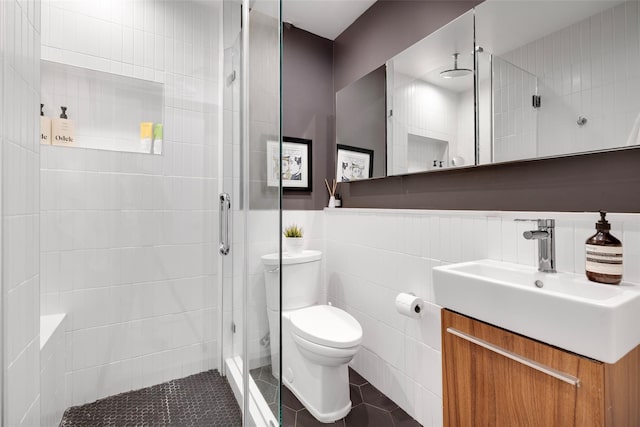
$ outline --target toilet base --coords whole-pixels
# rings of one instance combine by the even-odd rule
[[[315,418],[324,423],[329,423],[345,417],[350,411],[352,406],[350,396],[347,361],[343,364],[336,366],[328,366],[314,363],[302,354],[292,335],[290,321],[290,313],[286,312],[282,315],[282,363],[281,377],[282,381],[292,392],[304,406]]]
[[[284,378],[283,379],[283,384],[290,390],[309,412],[312,416],[322,423],[331,423],[346,417],[352,408],[352,402],[349,400],[347,405],[342,408],[335,410],[336,411],[322,413],[318,412],[312,404],[304,399],[304,397],[300,395],[295,387]]]

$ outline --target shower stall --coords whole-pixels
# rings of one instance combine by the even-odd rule
[[[280,341],[268,327],[264,280],[260,255],[281,251],[281,186],[270,186],[267,177],[267,142],[280,142],[280,84],[281,24],[279,0],[29,0],[0,1],[0,205],[1,277],[0,296],[1,424],[9,426],[58,426],[67,408],[91,408],[124,399],[122,393],[145,390],[148,397],[181,387],[194,393],[194,380],[208,392],[174,404],[192,408],[195,401],[205,410],[222,405],[212,398],[227,393],[236,405],[220,425],[279,425],[279,380],[272,375],[271,340]],[[114,406],[116,418],[137,407]],[[177,417],[169,408],[160,408],[163,417]],[[61,425],[74,425],[71,417]]]

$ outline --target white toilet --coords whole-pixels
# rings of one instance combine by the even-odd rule
[[[348,414],[351,408],[347,365],[359,349],[362,338],[362,329],[358,321],[345,311],[329,305],[318,305],[320,286],[320,261],[323,254],[319,251],[305,250],[300,255],[290,256],[284,252],[282,259],[282,353],[282,381],[288,387],[315,418],[324,423],[329,423],[342,418]],[[265,267],[265,279],[269,324],[271,335],[271,360],[277,360],[279,352],[278,332],[279,304],[278,253],[261,257]],[[272,374],[279,376],[274,361]]]

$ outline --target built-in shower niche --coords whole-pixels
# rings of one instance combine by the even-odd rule
[[[407,143],[407,157],[408,173],[419,172],[449,167],[448,155],[449,145],[447,141],[414,134],[408,132]]]
[[[68,119],[73,121],[75,129],[75,147],[115,151],[154,154],[162,154],[162,134],[157,132],[155,141],[153,129],[151,133],[152,142],[141,140],[141,123],[150,123],[163,125],[164,91],[164,84],[157,82],[83,68],[60,63],[41,60],[41,102],[44,106],[44,115],[53,119],[60,116],[61,106],[65,106]]]

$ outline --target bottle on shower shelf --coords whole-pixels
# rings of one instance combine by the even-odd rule
[[[52,134],[51,136],[53,145],[66,146],[75,146],[75,129],[74,122],[68,118],[66,106],[61,106],[61,112],[60,117],[52,120]]]

